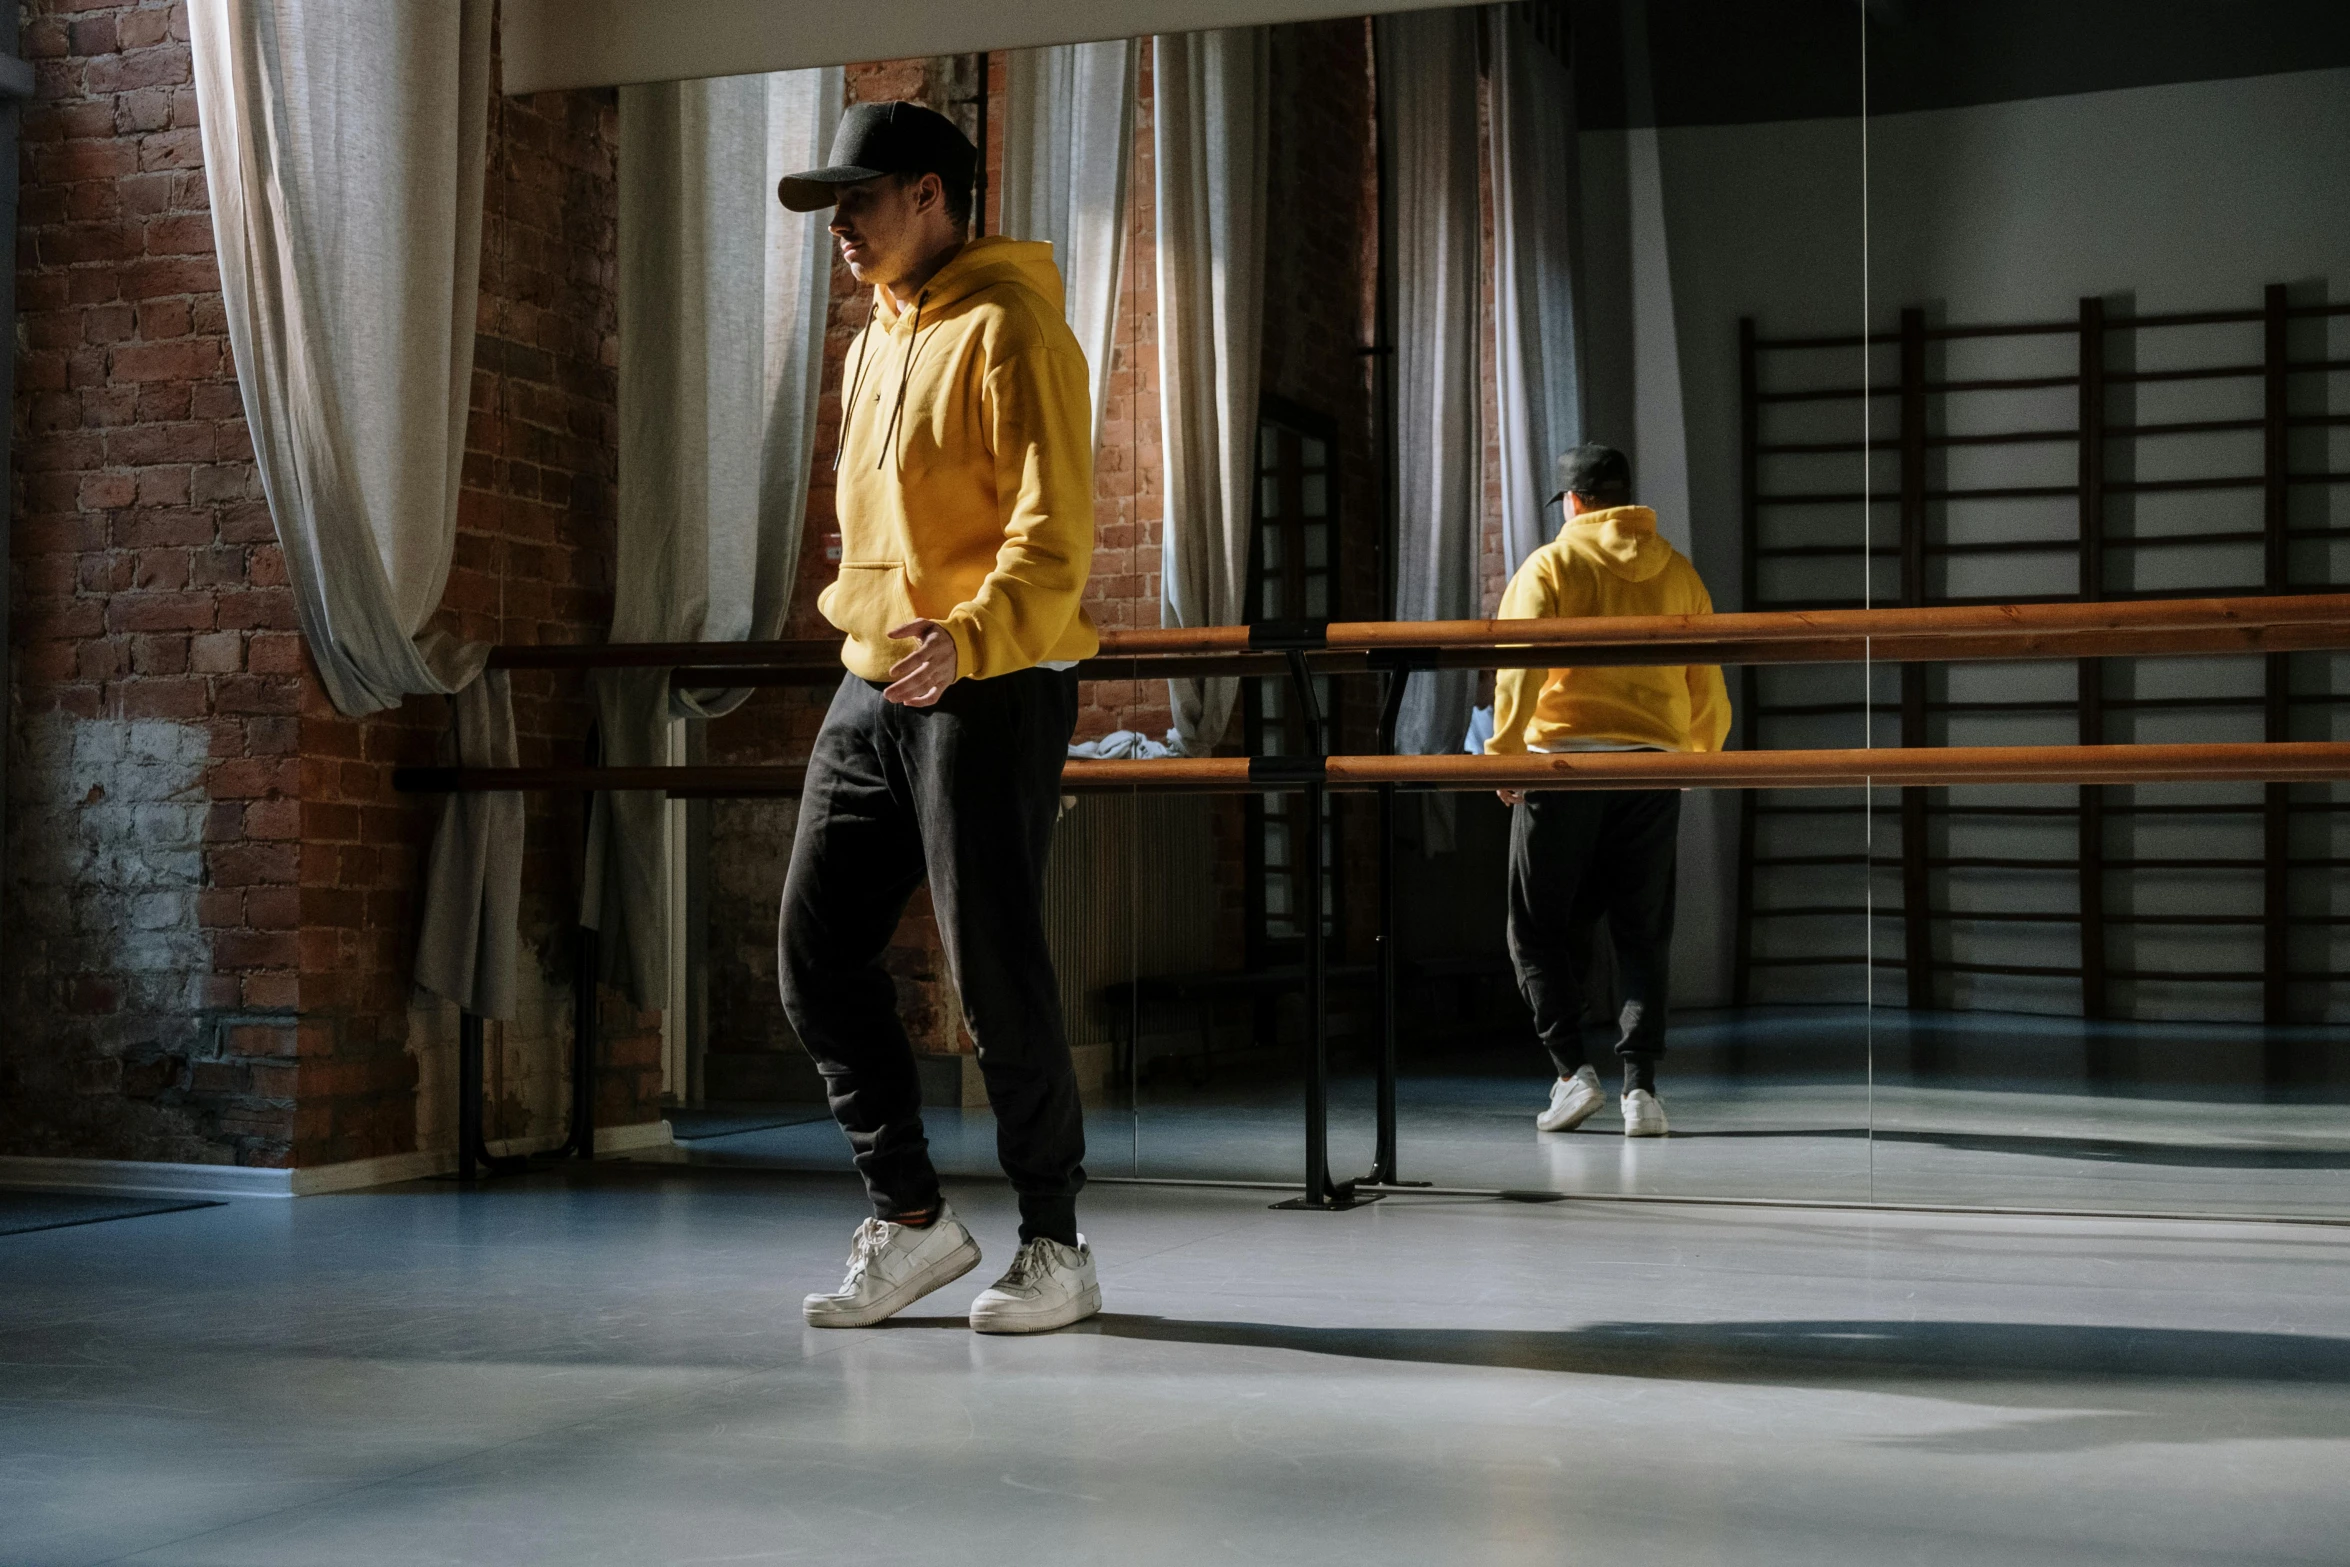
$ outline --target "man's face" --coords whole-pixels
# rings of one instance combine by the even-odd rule
[[[829,227],[853,276],[861,283],[890,287],[910,275],[935,247],[943,196],[936,176],[886,175],[842,188]]]

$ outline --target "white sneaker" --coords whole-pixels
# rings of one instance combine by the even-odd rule
[[[1625,1136],[1630,1137],[1663,1137],[1668,1135],[1668,1122],[1661,1105],[1653,1093],[1644,1089],[1635,1089],[1621,1099]]]
[[[1548,1107],[1536,1117],[1537,1129],[1544,1132],[1563,1132],[1573,1130],[1604,1104],[1604,1095],[1593,1067],[1585,1064],[1571,1077],[1558,1079],[1553,1085]]]
[[[804,1321],[815,1327],[860,1327],[883,1321],[917,1299],[968,1273],[982,1258],[977,1242],[944,1202],[931,1225],[920,1229],[876,1218],[866,1219],[856,1230],[844,1282],[835,1293],[806,1295],[803,1304]]]
[[[1063,1327],[1099,1312],[1101,1301],[1092,1254],[1081,1234],[1074,1248],[1044,1237],[1023,1244],[1005,1275],[976,1298],[970,1310],[970,1325],[976,1332],[1006,1334],[1043,1332]]]

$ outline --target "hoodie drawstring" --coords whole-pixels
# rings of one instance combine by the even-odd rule
[[[900,387],[893,406],[892,415],[885,433],[882,454],[876,459],[877,471],[894,451],[895,436],[910,380],[910,372],[920,340],[922,312],[927,299],[927,288],[918,295],[909,335],[908,349],[901,370]]]
[[[845,449],[850,423],[853,419],[870,351],[869,334],[874,308],[874,294],[867,292],[868,311],[859,334],[859,360],[843,409],[841,427],[837,437],[835,454],[831,464],[833,471],[837,472]]]

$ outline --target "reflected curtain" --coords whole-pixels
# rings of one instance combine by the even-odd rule
[[[1252,521],[1262,324],[1269,43],[1263,28],[1156,37],[1153,50],[1158,318],[1166,513],[1162,557],[1162,625],[1181,627],[1239,624],[1245,617],[1244,593]],[[1175,738],[1184,754],[1204,754],[1224,737],[1238,696],[1237,680],[1170,681]]]
[[[1479,604],[1480,399],[1479,366],[1478,13],[1464,9],[1382,16],[1375,25],[1379,118],[1390,182],[1387,249],[1392,261],[1396,335],[1397,517],[1396,616],[1400,621],[1474,618]],[[1413,680],[1398,722],[1397,750],[1407,754],[1445,754],[1461,747],[1476,690],[1473,671],[1423,672]]]
[[[1009,57],[1000,228],[1009,237],[1051,242],[1066,290],[1066,318],[1087,359],[1095,449],[1101,442],[1119,275],[1124,256],[1139,39],[1014,51]]]
[[[618,555],[612,641],[764,641],[781,635],[790,607],[804,525],[830,280],[823,214],[786,213],[775,196],[782,175],[823,163],[841,109],[842,75],[837,68],[623,87],[618,167],[619,429]],[[668,984],[666,801],[659,793],[599,795],[592,815],[583,923],[600,931],[607,973],[642,1009],[664,1005]],[[598,671],[595,679],[603,759],[609,765],[665,764],[672,719],[722,715],[748,691],[672,689],[666,669]]]
[[[1555,533],[1558,518],[1547,510],[1554,457],[1583,440],[1577,333],[1574,232],[1578,207],[1573,81],[1563,62],[1535,35],[1522,6],[1489,5],[1484,14],[1489,59],[1487,149],[1493,191],[1502,534],[1506,569],[1511,573]]]
[[[493,0],[424,6],[255,0],[191,0],[188,17],[213,232],[239,392],[302,628],[327,694],[339,711],[356,717],[397,706],[406,694],[452,694],[457,755],[468,762],[514,755],[513,715],[504,675],[482,676],[487,649],[425,628],[440,606],[455,543],[478,295]],[[419,983],[486,1018],[511,1018],[515,1002],[522,804],[518,794],[450,796],[429,858],[415,974]]]

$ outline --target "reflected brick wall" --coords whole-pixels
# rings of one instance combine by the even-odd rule
[[[1358,20],[1274,28],[1264,389],[1327,414],[1339,428],[1344,613],[1371,617],[1382,613],[1384,576],[1368,341],[1374,300],[1376,190],[1367,27]],[[1105,398],[1103,444],[1096,463],[1096,553],[1085,605],[1104,631],[1160,624],[1161,542],[1165,518],[1159,406],[1153,136],[1154,91],[1146,47],[1137,114],[1126,259]],[[797,1053],[776,994],[774,908],[789,850],[794,801],[738,801],[714,806],[709,918],[711,1059]],[[833,577],[839,549],[826,459],[834,444],[846,347],[865,317],[865,294],[836,266],[819,437],[792,635],[828,635],[813,599]],[[888,957],[917,1048],[940,1053],[968,1049],[946,982],[926,893],[917,895]],[[754,761],[804,755],[829,693],[767,691],[708,731],[711,761]],[[850,102],[914,97],[950,113],[976,77],[967,57],[852,65],[846,74]],[[1216,965],[1238,968],[1245,960],[1241,805],[1227,799],[1214,812],[1210,847],[1220,865]],[[1086,685],[1077,732],[1084,738],[1130,727],[1157,737],[1172,722],[1163,682]],[[992,61],[988,156],[990,196],[1000,195],[1005,61]],[[1376,692],[1356,681],[1341,716],[1349,743],[1367,742],[1376,720]],[[1357,887],[1372,886],[1368,813],[1350,809],[1345,841]],[[774,1083],[774,1072],[721,1067],[712,1082]],[[1366,951],[1368,902],[1359,900],[1347,944]]]
[[[1104,630],[1159,624],[1159,534],[1162,516],[1155,308],[1150,100],[1147,50],[1133,166],[1134,198],[1096,480],[1096,556],[1085,604]],[[734,1057],[798,1056],[778,995],[774,946],[776,907],[796,813],[795,801],[731,801],[713,805],[708,924],[711,1084],[775,1085],[773,1062],[737,1062]],[[818,431],[798,589],[788,636],[832,636],[814,601],[836,575],[839,550],[829,459],[836,443],[843,372],[849,344],[867,316],[867,294],[835,262]],[[909,1030],[924,1051],[949,1054],[970,1049],[946,979],[927,891],[916,894],[888,956]],[[715,763],[804,757],[831,693],[769,689],[708,729],[709,759]],[[979,79],[971,56],[854,64],[845,70],[847,102],[915,99],[974,124],[966,99]],[[1080,738],[1130,726],[1158,736],[1172,722],[1163,682],[1086,686],[1078,727]],[[1000,194],[1006,60],[999,52],[989,63],[989,230],[995,231]],[[812,1081],[794,1059],[792,1082],[804,1092]]]

